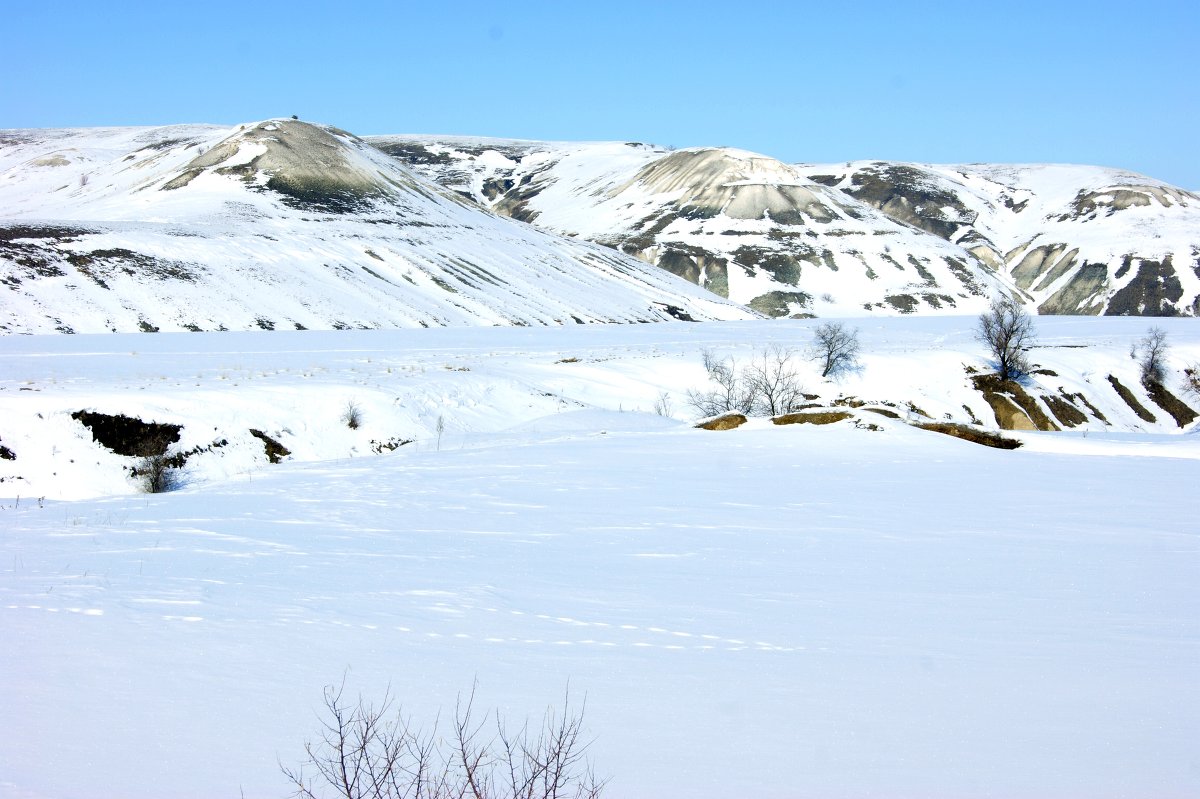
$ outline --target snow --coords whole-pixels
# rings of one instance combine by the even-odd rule
[[[693,429],[684,393],[703,384],[702,349],[745,361],[770,343],[802,350],[815,321],[442,330],[0,337],[0,440],[18,459],[0,461],[0,680],[0,797],[279,797],[289,792],[277,766],[300,761],[325,685],[346,679],[349,692],[377,700],[389,686],[413,720],[427,726],[477,680],[479,703],[520,721],[571,693],[586,700],[593,759],[611,797],[1193,796],[1199,793],[1200,538],[1195,527],[1200,444],[1194,429],[1140,422],[1107,385],[1105,374],[1138,385],[1127,345],[1144,332],[1145,319],[1040,318],[1036,361],[1056,374],[1035,376],[1031,387],[1085,393],[1109,419],[1058,434],[1021,433],[1021,450],[995,451],[870,415],[880,431],[843,424],[775,426],[763,419],[724,433]],[[967,317],[862,320],[863,368],[839,382],[821,381],[807,361],[800,365],[804,386],[828,404],[841,396],[914,405],[935,418],[989,415],[963,367],[986,368]],[[68,414],[83,407],[184,424],[184,446],[226,437],[229,445],[191,459],[185,487],[169,494],[139,495],[124,475],[131,460],[104,452]],[[1189,320],[1166,320],[1173,374],[1200,358],[1200,336]],[[248,427],[279,435],[294,457],[270,466]],[[364,426],[352,432],[338,418],[349,399],[363,406]],[[417,441],[375,456],[367,442],[394,435]],[[674,416],[649,412],[665,393]]]
[[[0,294],[0,330],[23,333],[165,330],[386,328],[452,325],[562,324],[671,319],[667,305],[698,319],[747,319],[756,314],[664,272],[607,248],[554,236],[484,211],[418,177],[385,154],[349,136],[305,123],[277,120],[230,130],[206,126],[58,131],[0,132],[0,215],[10,226],[65,230],[42,240],[11,234],[17,245],[3,259],[5,291]],[[271,172],[365,193],[355,214],[289,206],[277,192],[259,190]],[[261,156],[253,176],[232,174]],[[39,166],[61,154],[66,165]],[[287,146],[269,147],[291,136]]]

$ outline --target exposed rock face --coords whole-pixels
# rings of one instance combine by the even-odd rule
[[[1006,290],[987,265],[963,246],[915,229],[844,192],[811,179],[802,170],[761,155],[725,148],[697,148],[673,152],[638,144],[566,145],[462,139],[399,139],[392,137],[369,140],[389,152],[397,153],[424,174],[494,210],[523,219],[545,229],[606,244],[770,316],[859,315],[865,313],[971,313],[983,309],[992,295]]]
[[[1200,196],[1146,177],[1111,169],[1054,165],[1002,166],[977,165],[943,166],[862,162],[831,169],[827,167],[804,168],[815,180],[836,187],[895,219],[967,248],[971,254],[1010,280],[1019,293],[1042,314],[1195,315],[1200,307]]]
[[[345,212],[363,209],[370,200],[381,199],[400,188],[414,190],[416,181],[400,181],[370,170],[350,157],[356,138],[345,132],[292,120],[272,120],[234,133],[188,163],[182,173],[164,183],[161,190],[181,189],[207,170],[239,177],[252,186],[259,186],[282,194],[299,206],[334,212]]]

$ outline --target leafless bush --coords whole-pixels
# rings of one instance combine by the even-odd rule
[[[656,414],[663,417],[668,417],[672,416],[673,410],[673,405],[671,395],[667,392],[661,392],[653,404],[653,409]]]
[[[745,372],[745,381],[752,398],[752,410],[760,415],[775,416],[793,411],[802,404],[804,398],[798,375],[793,365],[794,351],[773,345],[760,355],[754,357]]]
[[[979,317],[975,338],[987,345],[997,364],[1000,380],[1015,379],[1027,374],[1031,369],[1025,350],[1036,338],[1031,317],[1023,307],[1010,298],[1003,298],[993,301],[989,309]]]
[[[356,401],[351,400],[347,402],[341,418],[344,423],[351,429],[358,429],[361,425],[363,421],[363,416],[361,408]]]
[[[143,491],[147,493],[162,493],[174,490],[180,486],[181,479],[179,469],[183,464],[183,457],[169,454],[171,439],[163,435],[146,437],[137,445],[138,459],[132,469],[132,475],[139,480]]]
[[[1131,353],[1139,362],[1142,383],[1163,383],[1167,375],[1166,357],[1169,349],[1166,332],[1159,327],[1152,327],[1147,332],[1146,336],[1138,340],[1131,349]]]
[[[803,394],[798,375],[793,365],[795,353],[791,350],[775,345],[752,357],[749,365],[740,370],[733,359],[718,360],[709,349],[702,352],[703,363],[710,379],[716,386],[706,391],[688,390],[688,402],[704,417],[733,412],[751,415],[767,415],[772,416],[791,411],[803,402]]]
[[[1194,364],[1184,369],[1184,374],[1183,391],[1200,400],[1200,364]]]
[[[146,493],[164,493],[179,487],[179,475],[173,464],[173,458],[166,453],[142,456],[133,468],[133,473],[141,482],[142,490]]]
[[[713,416],[729,412],[750,413],[753,407],[753,395],[746,384],[733,359],[718,359],[711,350],[705,349],[702,353],[702,362],[710,380],[716,386],[706,391],[689,389],[687,393],[688,402],[704,417]]]
[[[837,377],[855,368],[860,347],[857,328],[848,328],[841,322],[830,322],[819,325],[815,330],[810,352],[813,360],[818,361],[822,368],[821,377]]]
[[[436,723],[427,734],[413,727],[386,695],[378,709],[360,698],[354,705],[344,699],[344,686],[326,688],[320,738],[305,744],[306,762],[294,769],[279,765],[299,799],[319,799],[330,796],[353,799],[597,799],[605,784],[597,780],[585,755],[590,743],[583,738],[583,708],[576,712],[571,706],[567,692],[560,710],[548,709],[539,728],[531,729],[527,723],[511,731],[496,712],[494,721],[474,715],[474,692],[457,703],[452,728],[446,737],[439,736]]]

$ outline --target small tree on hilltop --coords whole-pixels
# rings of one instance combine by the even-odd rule
[[[1025,309],[1008,297],[993,301],[988,311],[980,315],[975,337],[988,347],[997,364],[1000,380],[1014,379],[1027,375],[1032,368],[1024,351],[1036,338],[1031,317]]]
[[[812,359],[818,361],[822,368],[821,377],[836,377],[854,368],[857,364],[857,357],[860,350],[857,328],[848,328],[840,322],[830,322],[819,325],[815,330],[811,353]]]

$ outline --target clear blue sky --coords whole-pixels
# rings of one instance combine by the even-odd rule
[[[674,2],[485,2],[445,0],[378,2],[233,2],[0,0],[4,25],[0,128],[160,124],[184,122],[241,123],[285,114],[333,124],[359,134],[436,133],[567,140],[636,140],[676,146],[729,144],[790,161],[829,162],[871,158],[940,162],[1071,162],[1123,167],[1200,191],[1200,3],[1170,0],[997,2]]]

